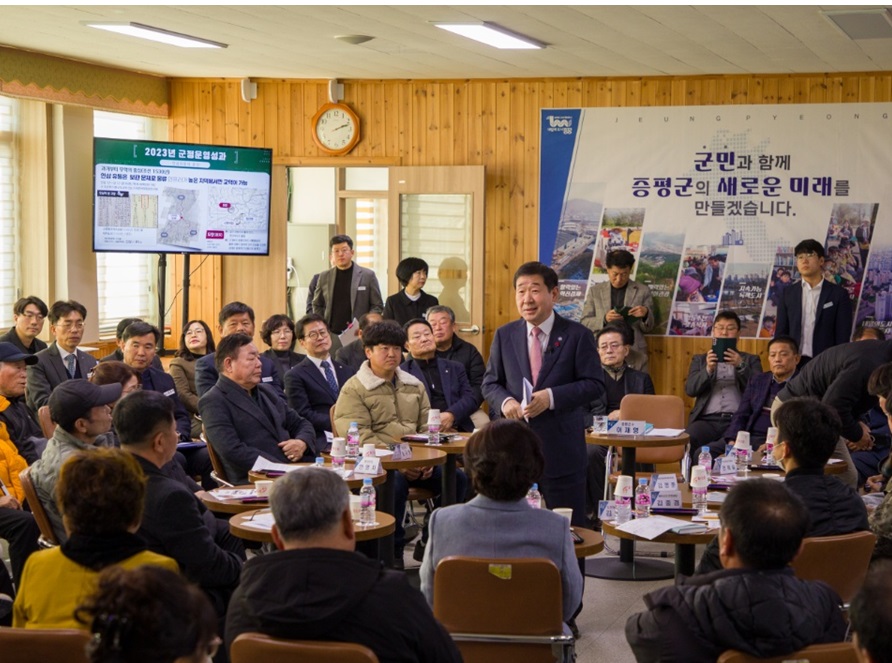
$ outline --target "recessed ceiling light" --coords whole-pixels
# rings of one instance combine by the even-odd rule
[[[90,27],[163,43],[170,45],[187,48],[228,48],[226,44],[166,30],[134,22],[82,22],[82,24]]]
[[[545,44],[531,38],[511,32],[494,24],[485,22],[467,23],[456,23],[434,22],[433,24],[437,27],[479,42],[501,49],[544,49]]]
[[[333,37],[337,40],[353,45],[359,45],[365,43],[374,39],[372,36],[355,34],[349,35],[341,35]]]
[[[842,10],[820,11],[823,15],[852,40],[892,38],[892,20],[889,10],[882,8],[877,9],[864,9]]]

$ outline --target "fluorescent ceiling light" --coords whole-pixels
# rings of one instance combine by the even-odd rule
[[[518,35],[491,23],[447,23],[435,22],[434,26],[500,49],[541,49],[546,46],[542,43],[522,35]]]
[[[227,48],[227,44],[190,36],[134,22],[82,22],[86,26],[105,30],[185,48]]]

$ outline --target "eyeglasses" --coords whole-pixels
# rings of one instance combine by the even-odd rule
[[[613,342],[615,343],[602,344],[598,346],[598,350],[617,350],[623,346],[623,344],[618,342]]]
[[[817,257],[817,253],[813,251],[808,251],[806,252],[802,252],[796,255],[796,260],[806,260],[812,258]]]
[[[46,316],[38,312],[32,312],[26,311],[21,314],[30,320],[40,321],[44,320]]]
[[[84,322],[80,321],[78,322],[74,322],[66,321],[66,322],[56,325],[56,327],[65,330],[75,329],[79,330],[83,330],[85,326]]]
[[[317,330],[319,331],[314,331],[307,334],[303,337],[314,341],[319,340],[325,338],[329,336],[329,332],[326,330]]]
[[[720,325],[715,325],[713,328],[714,331],[719,332],[730,332],[737,331],[738,327],[735,325],[730,325],[726,326]]]
[[[271,332],[271,336],[283,336],[292,335],[291,330],[287,327],[283,327],[274,330]]]

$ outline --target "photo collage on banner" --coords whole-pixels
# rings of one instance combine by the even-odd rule
[[[777,321],[777,306],[785,288],[799,280],[793,247],[804,238],[822,241],[825,247],[824,277],[846,288],[853,302],[857,323],[892,331],[892,222],[882,220],[892,209],[892,189],[885,181],[892,170],[892,104],[879,104],[551,109],[542,110],[540,182],[540,260],[552,264],[559,274],[561,298],[556,310],[578,321],[587,289],[606,280],[606,257],[609,250],[624,249],[636,256],[631,278],[650,287],[654,300],[654,334],[709,336],[716,312],[732,309],[742,318],[741,337],[772,337]]]

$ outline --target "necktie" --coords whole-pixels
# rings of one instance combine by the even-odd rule
[[[70,378],[74,378],[76,374],[76,358],[74,354],[69,354],[65,359],[67,367],[67,371]]]
[[[338,387],[331,365],[328,361],[322,361],[321,365],[323,369],[326,380],[333,395],[337,397],[339,392]]]
[[[542,366],[542,349],[540,341],[540,336],[542,332],[540,328],[534,326],[531,331],[533,339],[530,349],[530,363],[532,382],[535,386]]]

